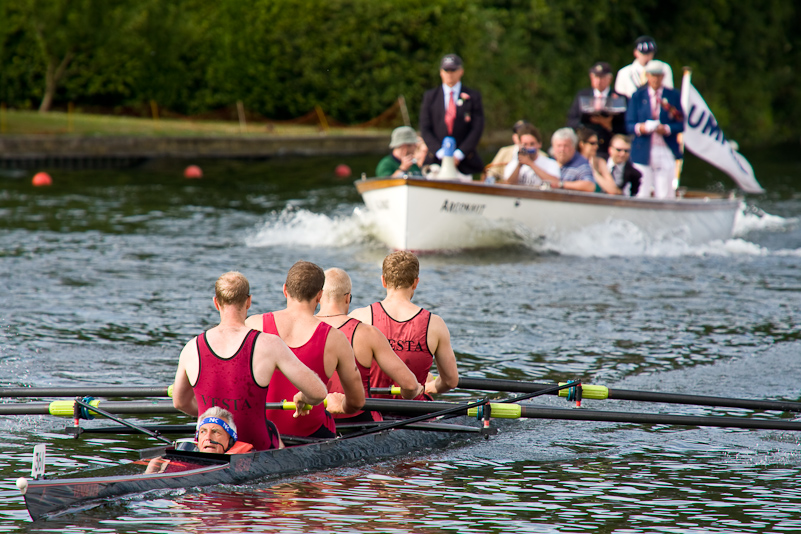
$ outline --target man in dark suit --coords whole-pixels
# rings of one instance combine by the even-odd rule
[[[609,142],[614,134],[623,134],[626,130],[625,121],[626,99],[611,90],[612,75],[610,63],[602,62],[597,62],[590,68],[589,73],[591,87],[579,90],[576,95],[567,116],[566,125],[577,130],[582,127],[590,129],[598,135],[598,143],[597,156],[605,159],[609,157],[608,150]]]
[[[621,134],[615,134],[610,141],[609,150],[610,156],[607,162],[607,166],[616,184],[624,196],[637,196],[640,187],[641,177],[641,173],[632,164],[630,160],[631,143],[628,137]]]
[[[635,135],[632,145],[631,161],[642,174],[641,184],[638,197],[674,198],[676,190],[676,161],[683,158],[676,134],[683,131],[684,121],[679,92],[663,86],[664,68],[661,62],[651,61],[645,67],[647,83],[633,94],[626,113],[626,126],[629,133]]]
[[[452,137],[456,140],[455,162],[460,173],[469,175],[482,172],[484,165],[476,150],[483,131],[484,117],[480,92],[463,86],[461,81],[464,71],[461,58],[453,53],[442,57],[440,68],[441,86],[427,91],[424,95],[421,107],[419,125],[421,134],[428,148],[426,163],[440,163],[443,156],[442,142],[445,137]]]

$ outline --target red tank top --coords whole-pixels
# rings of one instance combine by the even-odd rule
[[[232,412],[240,440],[252,444],[256,450],[268,450],[279,446],[278,435],[274,427],[265,414],[264,405],[269,388],[257,385],[252,372],[252,360],[256,339],[261,333],[252,329],[245,337],[237,352],[230,358],[222,358],[216,354],[207,342],[205,332],[197,337],[197,348],[199,356],[199,374],[193,388],[200,415],[213,406],[219,406]]]
[[[344,333],[353,348],[353,341],[356,329],[361,321],[350,317],[345,323],[337,328]],[[356,358],[356,367],[359,372],[362,384],[365,391],[365,396],[369,398],[369,390],[370,368],[363,366]],[[328,388],[329,392],[333,392],[344,393],[338,373],[335,371],[328,383]],[[347,419],[357,417],[365,412],[360,410],[352,414],[333,414],[334,419]],[[382,415],[378,412],[371,412],[373,421],[383,421]]]
[[[425,384],[427,376],[433,363],[433,356],[427,345],[427,336],[431,314],[428,310],[422,309],[413,317],[406,321],[397,321],[388,315],[379,301],[371,305],[372,324],[384,334],[393,350],[412,372],[420,384]],[[383,372],[374,360],[370,374],[370,387],[390,387],[394,384],[390,377]],[[416,400],[427,400],[422,394]],[[375,397],[386,397],[383,395],[375,395]]]
[[[335,433],[335,425],[331,415],[322,404],[313,407],[310,413],[301,417],[293,418],[294,411],[276,410],[266,410],[268,418],[275,423],[281,434],[304,437],[311,436],[324,428],[329,430],[331,435]],[[324,356],[325,346],[328,334],[332,327],[326,323],[320,322],[310,339],[303,345],[299,347],[290,347],[298,359],[318,375],[323,382],[327,383],[329,377],[325,374]],[[299,390],[277,369],[273,375],[267,395],[267,402],[280,402],[284,400],[291,401]],[[278,335],[276,324],[272,313],[263,314],[263,332]]]

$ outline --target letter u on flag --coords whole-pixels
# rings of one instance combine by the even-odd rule
[[[711,111],[700,94],[691,84],[689,71],[685,71],[682,82],[681,97],[682,108],[685,112],[684,144],[686,148],[696,155],[729,175],[743,191],[750,193],[761,193],[765,191],[756,180],[752,167],[748,161],[732,147],[724,135]]]

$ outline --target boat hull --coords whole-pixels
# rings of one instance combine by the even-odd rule
[[[441,425],[430,431],[395,429],[354,437],[312,443],[283,449],[231,455],[178,451],[168,451],[163,458],[171,461],[164,473],[145,474],[145,466],[135,463],[90,471],[82,478],[62,478],[30,480],[24,495],[29,514],[34,521],[66,512],[77,511],[120,496],[154,491],[222,484],[240,484],[261,479],[321,470],[368,461],[375,461],[408,453],[440,448],[480,435],[476,428],[453,425],[449,427],[458,432],[444,430],[445,426]]]
[[[731,238],[736,215],[741,208],[741,200],[708,193],[690,195],[680,199],[662,199],[636,198],[561,190],[542,190],[531,187],[427,180],[406,178],[359,180],[355,184],[372,216],[377,237],[391,248],[419,251],[429,251],[480,248],[504,244],[501,234],[522,235],[534,238],[561,238],[597,225],[620,221],[633,225],[644,235],[653,240],[677,238],[691,245]]]

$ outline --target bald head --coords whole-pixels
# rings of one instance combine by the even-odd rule
[[[245,305],[250,294],[249,283],[247,279],[242,273],[236,271],[232,271],[224,274],[218,278],[215,284],[215,294],[218,304],[222,306],[232,305],[239,306]]]
[[[337,268],[331,268],[325,271],[325,282],[323,288],[323,302],[337,303],[342,302],[348,303],[348,295],[350,295],[352,286],[350,277],[344,270]]]

